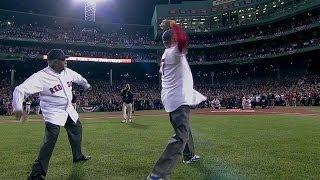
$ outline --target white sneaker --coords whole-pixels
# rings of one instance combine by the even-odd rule
[[[200,156],[196,155],[195,155],[189,160],[184,160],[182,161],[186,164],[189,164],[200,160],[201,159]]]
[[[126,120],[122,120],[121,123],[127,123],[127,121]]]

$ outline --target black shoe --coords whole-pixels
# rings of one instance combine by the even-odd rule
[[[86,161],[92,158],[90,157],[92,156],[87,156],[83,155],[79,158],[75,159],[73,159],[73,163],[82,162]]]
[[[31,176],[31,174],[28,178],[28,180],[45,180],[45,176],[40,175],[36,176]]]

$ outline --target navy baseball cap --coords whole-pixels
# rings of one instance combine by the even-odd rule
[[[52,49],[47,55],[47,60],[55,60],[55,59],[64,61],[65,60],[70,56],[66,56],[64,53],[61,49]]]
[[[171,42],[172,38],[172,30],[168,29],[170,30],[166,30],[163,34],[162,37],[162,41],[167,42]]]

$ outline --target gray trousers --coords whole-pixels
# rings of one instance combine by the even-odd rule
[[[40,151],[38,157],[34,162],[30,176],[36,176],[41,175],[46,176],[50,159],[56,143],[60,130],[60,126],[52,124],[53,123],[46,122],[45,125],[45,133],[43,143],[40,149]],[[81,151],[82,131],[82,126],[80,121],[78,120],[76,124],[69,116],[64,127],[67,132],[70,145],[71,145],[72,153],[74,159],[80,158],[83,155]]]
[[[165,179],[169,179],[172,172],[174,168],[177,164],[179,162],[179,158],[183,155],[184,160],[190,160],[194,155],[194,147],[192,135],[191,130],[189,123],[189,118],[190,110],[189,106],[183,105],[178,108],[174,111],[169,113],[170,121],[175,132],[175,135],[170,139],[168,144],[166,148],[162,154],[160,158],[156,163],[153,170],[153,173],[158,175]]]

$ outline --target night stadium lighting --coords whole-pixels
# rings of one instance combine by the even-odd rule
[[[132,59],[117,59],[101,58],[84,57],[79,57],[71,56],[66,59],[67,61],[88,62],[93,62],[110,63],[121,63],[125,64],[132,63]],[[47,60],[47,55],[43,55],[43,60]]]
[[[95,2],[95,3],[103,1],[104,0],[85,0],[83,1]]]
[[[90,21],[95,22],[96,6],[96,1],[90,0],[92,1],[88,0],[85,0],[85,21]]]
[[[95,22],[96,18],[95,19],[96,15],[96,7],[98,2],[105,1],[103,0],[83,0],[81,1],[85,3],[85,21],[88,21]]]

